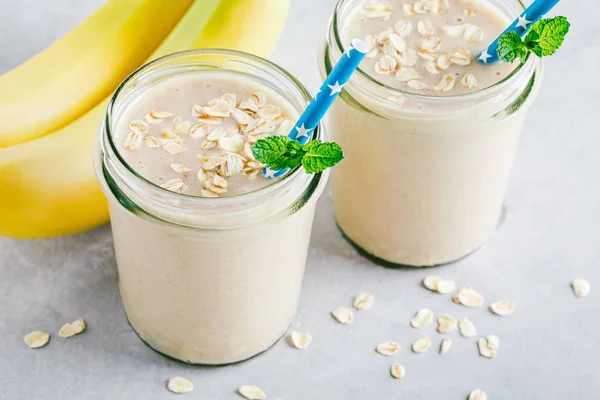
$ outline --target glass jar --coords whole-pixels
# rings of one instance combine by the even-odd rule
[[[492,86],[468,94],[438,97],[407,93],[380,83],[359,68],[329,112],[328,127],[331,139],[339,143],[345,151],[346,159],[332,171],[332,191],[334,211],[339,227],[351,242],[377,261],[414,266],[431,266],[455,261],[469,254],[482,245],[498,224],[510,171],[526,112],[538,93],[542,74],[542,66],[539,58],[531,57],[503,80]],[[326,43],[320,59],[320,76],[325,77],[345,50],[339,34],[349,14],[363,0],[340,0],[330,23]],[[517,17],[525,8],[519,1],[491,0],[508,17]]]
[[[327,173],[310,175],[299,169],[259,190],[238,196],[215,198],[202,198],[168,191],[146,180],[127,164],[119,153],[112,133],[120,115],[127,105],[152,85],[176,75],[220,71],[234,71],[269,87],[302,111],[311,97],[304,87],[285,70],[263,59],[245,53],[212,49],[183,52],[153,61],[132,74],[118,89],[111,100],[97,140],[95,161],[97,174],[108,200],[119,276],[119,287],[128,320],[141,339],[157,351],[188,363],[223,364],[247,359],[267,349],[283,336],[296,312],[306,260],[316,202],[327,180]],[[313,139],[323,139],[323,130],[320,125],[313,134]]]

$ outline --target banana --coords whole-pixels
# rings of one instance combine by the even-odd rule
[[[121,81],[153,52],[189,8],[193,0],[109,0],[84,22],[44,51],[0,77],[0,148],[28,141],[47,134],[66,125],[83,114],[112,92]]]
[[[41,238],[76,233],[98,226],[109,220],[106,201],[95,176],[92,159],[94,137],[106,110],[106,100],[69,125],[44,137],[0,150],[0,235],[22,238]],[[222,47],[255,53],[260,56],[266,56],[274,46],[282,28],[289,8],[289,0],[197,0],[165,41],[151,57],[154,58],[177,51],[192,48]],[[207,13],[208,6],[218,4],[213,13]]]

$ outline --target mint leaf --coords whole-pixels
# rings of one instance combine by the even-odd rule
[[[272,136],[258,140],[252,149],[254,157],[260,162],[268,165],[274,169],[295,168],[301,164],[304,152],[300,143],[285,136]]]
[[[312,141],[303,146],[303,149],[306,153],[302,159],[302,165],[307,173],[315,173],[320,172],[335,165],[341,161],[344,157],[342,149],[337,143],[329,142],[323,143],[316,141]]]
[[[549,56],[555,54],[558,49],[562,44],[567,33],[569,32],[570,24],[566,18],[562,16],[558,16],[551,19],[543,19],[533,24],[529,32],[525,38],[525,43],[528,49],[540,57]]]
[[[293,169],[302,164],[306,172],[310,174],[320,172],[335,165],[344,158],[342,149],[338,144],[331,142],[323,143],[319,141],[312,141],[303,146],[298,141],[293,140],[286,136],[272,136],[258,140],[252,148],[253,156],[260,162],[267,165],[272,169],[281,170],[288,168]]]
[[[509,31],[502,35],[499,39],[498,44],[498,48],[497,53],[500,60],[510,63],[514,62],[518,58],[524,62],[529,51],[525,44],[522,40],[520,36],[514,31]]]

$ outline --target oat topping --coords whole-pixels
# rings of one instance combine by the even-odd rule
[[[413,29],[413,26],[411,21],[406,18],[403,18],[397,22],[394,26],[394,31],[399,35],[403,37],[406,37],[410,35]]]
[[[288,135],[294,127],[294,120],[289,119],[280,107],[269,103],[269,97],[264,92],[255,92],[246,98],[238,99],[235,94],[226,93],[203,104],[191,104],[189,109],[191,117],[177,116],[170,111],[158,110],[149,111],[143,119],[133,119],[129,124],[129,133],[123,138],[122,147],[129,151],[137,151],[142,143],[146,148],[159,148],[165,152],[165,156],[160,156],[172,173],[183,174],[194,173],[202,184],[193,194],[203,197],[218,197],[227,193],[229,188],[228,179],[240,175],[253,180],[258,178],[266,166],[256,161],[253,156],[251,146],[259,140],[273,134]],[[187,177],[175,178],[171,175],[161,183],[162,187],[177,193],[187,192]],[[190,163],[189,156],[185,156],[185,161],[169,157],[191,152],[197,154],[198,164]],[[396,60],[391,57],[391,63],[397,64]],[[390,42],[390,34],[385,41]],[[394,33],[394,37],[400,37]]]
[[[137,132],[132,131],[128,133],[124,140],[122,144],[125,149],[128,150],[134,150],[137,148],[138,144],[142,137],[142,135]]]
[[[390,374],[396,379],[402,379],[405,375],[406,371],[404,366],[403,365],[398,363],[394,363],[391,367],[390,370]]]
[[[456,78],[453,75],[447,74],[442,77],[442,78],[439,83],[435,86],[435,89],[445,92],[449,91],[454,88],[456,82]]]
[[[60,337],[64,338],[68,338],[79,334],[83,332],[86,328],[86,324],[84,319],[80,318],[71,323],[65,323],[61,328],[58,333]]]
[[[142,142],[147,146],[153,148],[160,147],[160,143],[159,140],[152,136],[147,135],[142,138]]]
[[[166,111],[157,110],[153,110],[146,114],[145,119],[148,123],[149,124],[160,124],[160,123],[173,117],[173,113]]]
[[[435,33],[435,29],[432,23],[428,20],[425,19],[418,22],[418,31],[422,36],[426,37],[433,36]]]
[[[35,349],[43,347],[49,342],[50,337],[49,333],[41,331],[34,331],[24,336],[24,340],[27,345],[30,349]]]
[[[180,179],[171,179],[166,182],[166,183],[162,185],[163,188],[173,192],[182,193],[184,189],[185,185],[183,181]]]
[[[385,342],[380,344],[376,347],[376,352],[382,355],[389,356],[396,354],[401,350],[400,345],[394,342],[390,341],[389,342]]]
[[[194,387],[191,381],[185,378],[181,377],[175,377],[168,380],[167,385],[168,390],[174,393],[179,394],[187,393],[192,391]]]
[[[132,131],[137,133],[140,135],[144,135],[148,133],[148,131],[149,127],[147,123],[141,120],[135,120],[130,123],[129,127]]]
[[[294,331],[293,330],[290,336],[290,337],[293,344],[297,349],[305,349],[308,347],[312,340],[312,336],[310,334],[306,333],[301,333]]]
[[[471,73],[467,73],[461,78],[461,83],[464,87],[469,88],[476,88],[478,85],[478,81],[476,77]]]
[[[389,18],[393,11],[393,7],[386,1],[381,0],[379,1],[374,1],[368,2],[362,6],[362,13],[365,17],[370,18]]]
[[[171,163],[173,164],[170,164],[170,168],[175,172],[184,174],[190,172],[191,170],[190,168],[182,164],[175,163]]]
[[[352,35],[361,34],[370,49],[365,62],[369,67],[364,69],[385,84],[414,92],[431,92],[435,95],[450,95],[455,92],[462,93],[473,91],[479,86],[474,74],[478,74],[485,67],[477,65],[467,70],[461,68],[475,63],[475,54],[479,54],[486,42],[502,28],[499,21],[493,21],[494,15],[483,14],[478,17],[475,10],[444,0],[414,0],[398,4],[381,0],[365,1],[359,15],[353,24],[349,24],[347,39]],[[395,76],[398,82],[391,81],[387,76]],[[442,80],[436,77],[447,71]],[[404,69],[411,66],[415,74]],[[499,25],[489,27],[490,31],[486,32],[488,25]],[[463,85],[456,85],[458,80]],[[510,66],[501,68],[508,70]]]
[[[261,400],[266,398],[265,394],[261,389],[254,385],[243,385],[238,388],[238,393],[246,399],[249,400]]]

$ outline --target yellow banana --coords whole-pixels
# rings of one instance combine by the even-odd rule
[[[104,196],[96,180],[92,164],[92,151],[94,138],[106,109],[106,100],[69,125],[45,137],[0,150],[0,235],[23,238],[40,238],[74,233],[90,229],[108,221],[108,214]],[[188,48],[219,47],[241,50],[264,56],[273,48],[283,26],[289,6],[289,0],[197,0],[152,58]],[[205,25],[207,3],[219,4]]]
[[[84,22],[44,51],[0,77],[0,139],[0,148],[28,141],[52,132],[79,117],[112,92],[121,81],[153,52],[189,8],[193,0],[109,0]]]

